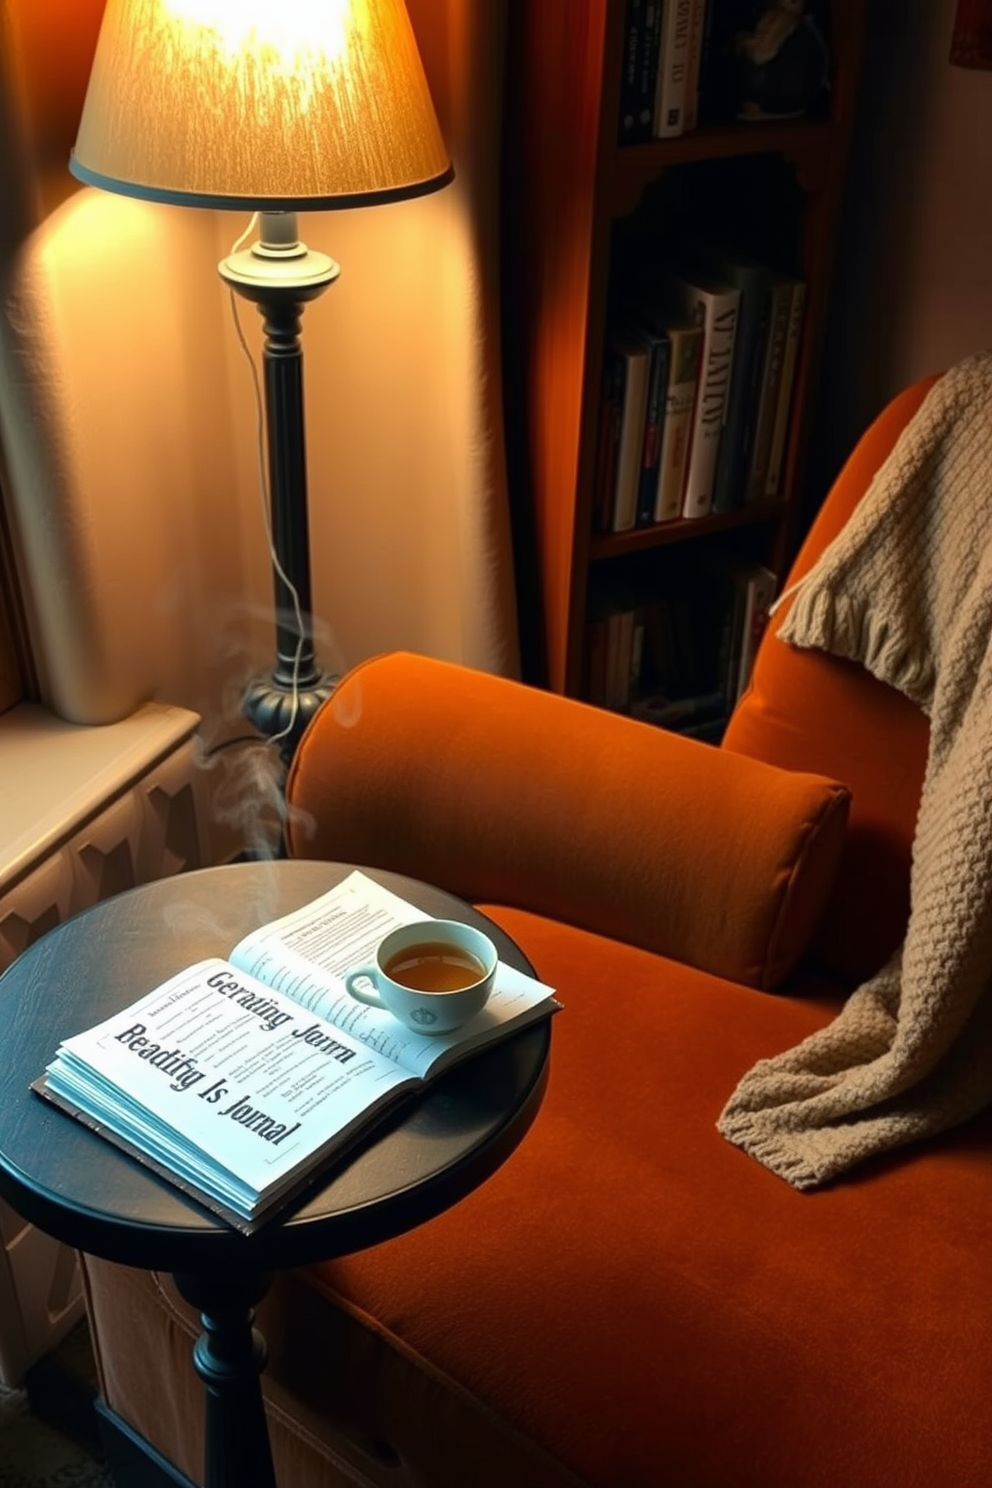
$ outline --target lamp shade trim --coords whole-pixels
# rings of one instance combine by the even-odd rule
[[[338,210],[383,205],[425,196],[446,187],[454,180],[455,173],[452,164],[434,178],[407,185],[369,191],[321,196],[264,197],[260,195],[210,195],[157,186],[112,177],[83,165],[74,151],[70,154],[69,170],[81,183],[110,192],[146,201],[206,209],[249,211],[313,211]]]

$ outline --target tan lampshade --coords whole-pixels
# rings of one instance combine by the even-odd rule
[[[348,207],[423,194],[447,183],[452,172],[403,0],[108,0],[70,169],[82,181],[125,194],[189,205],[278,210]]]

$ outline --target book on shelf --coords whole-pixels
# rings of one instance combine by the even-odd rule
[[[639,668],[639,644],[640,624],[635,604],[625,604],[610,617],[607,682],[608,696],[607,707],[623,712],[628,706]]]
[[[605,612],[597,613],[594,604],[585,626],[584,649],[584,695],[591,704],[600,707],[606,707],[607,684],[608,616]]]
[[[735,19],[734,10],[739,0],[705,0],[700,39],[700,51],[696,109],[697,125],[705,126],[726,122],[733,115],[733,40]]]
[[[648,141],[652,136],[662,0],[626,0],[625,9],[618,140],[621,145]]]
[[[620,145],[642,143],[651,139],[677,137],[687,129],[690,110],[694,122],[705,4],[705,0],[625,0],[618,134]]]
[[[740,291],[739,313],[724,428],[719,447],[713,490],[712,511],[726,512],[744,504],[746,480],[759,398],[765,348],[767,342],[772,271],[768,265],[732,247],[710,243],[700,243],[693,249],[701,265]]]
[[[304,907],[250,932],[227,956],[203,960],[181,971],[98,1025],[63,1041],[33,1089],[247,1234],[293,1198],[381,1117],[460,1060],[559,1010],[553,990],[500,961],[493,990],[484,1009],[454,1033],[429,1036],[412,1033],[385,1011],[363,1005],[348,995],[342,979],[347,969],[371,961],[377,944],[392,927],[432,919],[358,870]]]
[[[586,638],[588,669],[587,699],[593,704],[616,711],[626,711],[638,682],[642,663],[644,623],[643,609],[638,599],[631,593],[624,591],[606,598],[602,597],[593,607],[593,617],[587,627]]]
[[[654,650],[649,651],[642,672],[642,683],[645,687],[660,680],[673,698],[701,697],[714,692],[720,684],[719,663],[724,622],[719,606],[714,604],[706,567],[691,566],[670,577],[661,596],[662,604],[668,612],[668,644],[671,648],[669,669],[662,673]],[[645,646],[647,651],[649,638],[646,632]]]
[[[789,319],[782,361],[780,386],[776,403],[776,411],[771,440],[765,489],[766,497],[775,497],[780,492],[785,450],[791,412],[793,391],[806,302],[806,282],[797,279],[792,288]]]
[[[647,347],[649,359],[641,460],[635,516],[635,526],[644,527],[654,523],[659,460],[666,399],[668,389],[671,351],[671,340],[667,329],[655,321],[634,304],[627,311],[630,333]]]
[[[677,576],[661,584],[629,584],[599,593],[593,601],[586,636],[588,701],[672,728],[691,718],[712,715],[718,702],[721,713],[726,713],[726,700],[718,653],[720,620],[714,614],[711,594],[697,576]]]
[[[746,686],[776,591],[776,576],[761,563],[737,556],[712,556],[653,583],[621,586],[598,595],[586,640],[591,678],[596,672],[595,652],[599,648],[599,686],[588,689],[589,700],[660,727],[717,738]]]
[[[613,327],[610,335],[608,357],[614,368],[612,381],[615,388],[622,381],[611,519],[609,525],[610,531],[621,532],[632,530],[636,524],[646,421],[651,351],[645,340],[623,323]],[[621,364],[622,374],[615,369],[617,361]]]
[[[697,127],[699,82],[703,35],[706,11],[706,0],[690,0],[689,26],[686,63],[685,95],[683,110],[683,127],[685,132],[692,132]]]
[[[797,65],[808,70],[812,60],[772,56],[780,33],[790,28],[802,39],[804,26],[822,40],[822,28],[813,16],[800,16],[793,7],[764,5],[764,0],[625,0],[618,131],[620,145],[643,143],[653,138],[674,138],[699,126],[763,117],[761,106],[745,96],[756,78],[766,83],[771,61],[782,70],[786,92],[794,82]],[[801,100],[794,109],[773,108],[766,117],[787,117],[808,112],[811,103]],[[785,47],[794,49],[797,41],[785,39]],[[813,88],[813,95],[826,96],[819,88]]]
[[[640,137],[637,132],[639,105],[638,91],[639,71],[639,53],[642,48],[643,16],[646,0],[625,0],[625,8],[619,108],[618,140],[620,144],[630,143]]]
[[[772,277],[769,292],[768,328],[746,480],[745,502],[763,499],[766,493],[772,444],[782,383],[782,374],[791,318],[794,290],[798,281],[793,276],[775,273]]]
[[[654,521],[660,523],[680,518],[681,514],[701,358],[702,328],[694,324],[673,322],[668,329],[670,356],[669,376],[661,427],[655,498]]]
[[[692,519],[708,515],[712,506],[719,448],[726,418],[740,300],[740,290],[705,273],[688,268],[662,268],[658,276],[659,290],[681,316],[702,327],[699,377],[694,409],[681,516]]]
[[[631,301],[625,310],[633,333],[648,345],[651,356],[641,478],[636,525],[645,526],[672,520],[681,515],[693,414],[698,385],[702,338],[702,327],[678,318],[677,314],[645,299]]]
[[[624,628],[623,609],[607,603],[602,609],[598,623],[602,631],[602,674],[596,702],[611,711],[622,707],[621,654],[623,650],[622,633]]]
[[[749,684],[756,654],[768,622],[771,607],[775,598],[777,583],[775,575],[764,567],[756,564],[748,582],[742,629],[742,635],[737,680],[737,699],[741,697]]]
[[[656,64],[655,91],[653,115],[653,133],[656,138],[675,138],[684,132],[684,113],[691,14],[691,0],[660,0],[661,19],[659,44]]]
[[[770,609],[775,597],[777,582],[775,575],[760,563],[743,561],[731,562],[729,570],[732,599],[730,610],[731,620],[731,635],[725,679],[728,712],[732,709],[747,687],[758,647],[767,624]]]

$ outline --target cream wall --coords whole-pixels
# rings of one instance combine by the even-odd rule
[[[115,721],[150,696],[202,710],[220,685],[225,663],[213,641],[212,611],[245,592],[248,568],[243,550],[241,496],[232,477],[221,302],[208,274],[189,274],[187,265],[212,253],[212,225],[205,214],[169,214],[158,208],[83,191],[68,198],[20,245],[10,272],[0,364],[4,380],[0,414],[20,563],[46,699],[58,715],[80,724]]]
[[[965,69],[948,63],[955,0],[875,0],[868,7],[868,34],[851,171],[841,237],[825,374],[819,399],[818,497],[864,427],[894,394],[911,381],[992,344],[992,71]]]
[[[86,48],[78,0],[1,0],[0,184],[21,207],[0,226],[0,427],[15,538],[47,704],[60,716],[89,725],[117,719],[150,697],[201,712],[207,742],[244,731],[237,703],[243,680],[272,661],[271,580],[257,478],[256,418],[250,376],[234,335],[228,294],[215,268],[246,225],[246,217],[149,205],[74,186],[65,168],[70,64],[59,47]],[[455,185],[432,197],[378,208],[300,218],[306,241],[340,261],[341,279],[303,315],[314,608],[320,661],[339,671],[382,649],[402,647],[509,674],[518,669],[511,549],[501,434],[496,247],[503,0],[410,0],[410,9],[456,172]],[[247,304],[240,312],[251,348],[260,350],[260,316]]]

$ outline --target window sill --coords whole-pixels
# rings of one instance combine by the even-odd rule
[[[76,834],[80,828],[192,738],[200,719],[188,710],[149,703],[118,723],[93,727],[69,724],[36,704],[21,704],[0,717],[0,895],[4,894],[37,865]]]

